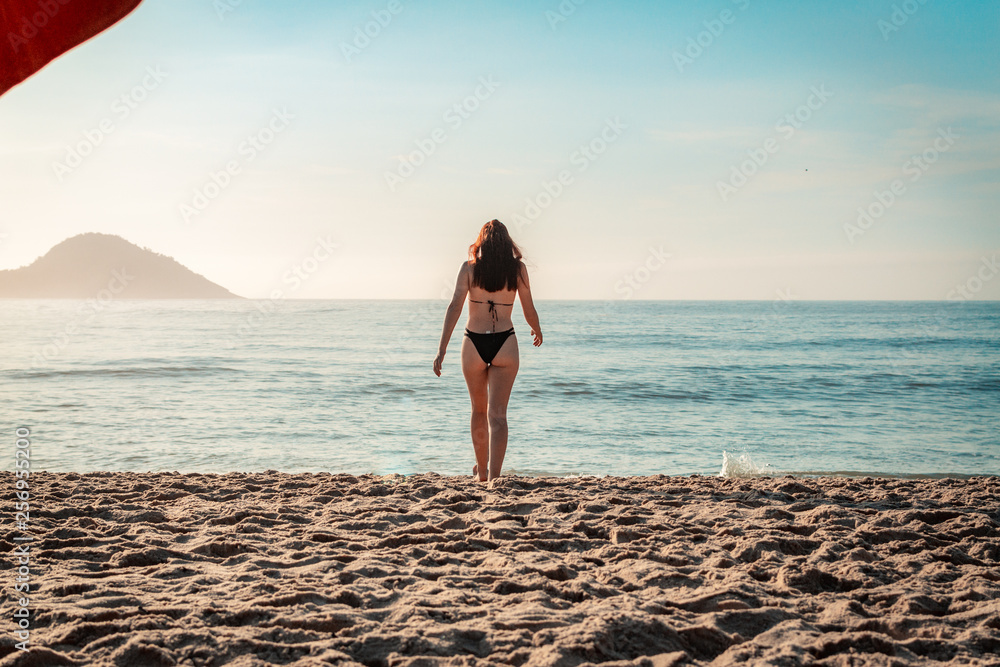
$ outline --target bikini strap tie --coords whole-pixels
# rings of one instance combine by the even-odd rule
[[[491,318],[494,323],[498,321],[498,314],[496,309],[496,305],[513,306],[513,302],[509,304],[497,303],[492,300],[487,300],[485,303],[490,304],[489,305],[489,311],[491,315]],[[481,301],[473,300],[470,297],[470,302],[481,303],[485,302]]]

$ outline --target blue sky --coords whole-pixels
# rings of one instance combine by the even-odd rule
[[[264,298],[279,286],[291,298],[435,298],[449,288],[481,223],[495,217],[507,223],[530,263],[536,298],[747,299],[944,299],[978,275],[966,297],[1000,299],[1000,278],[980,269],[1000,251],[1000,5],[980,2],[649,2],[433,2],[283,3],[258,0],[146,0],[135,13],[97,38],[61,57],[0,100],[0,269],[24,265],[67,236],[87,231],[111,232],[172,257],[241,295]],[[338,249],[290,293],[281,277],[311,255],[322,237]],[[346,58],[343,47],[381,15],[377,34]],[[385,174],[409,175],[390,184]]]

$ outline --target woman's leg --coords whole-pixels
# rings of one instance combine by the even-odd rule
[[[488,406],[489,436],[489,471],[488,480],[500,477],[508,440],[507,407],[512,388],[519,366],[519,356],[516,335],[511,335],[506,340],[488,370]]]
[[[487,367],[470,339],[463,335],[463,341],[461,350],[462,368],[467,384],[472,405],[471,432],[475,456],[477,463],[473,473],[481,481],[486,481],[489,468],[488,387]]]

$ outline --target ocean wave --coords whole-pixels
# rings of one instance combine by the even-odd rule
[[[731,454],[727,451],[723,451],[723,461],[719,476],[727,478],[751,478],[769,476],[777,474],[775,470],[767,464],[761,464],[754,460],[752,456],[747,452],[743,452],[739,454]]]
[[[241,373],[245,372],[240,369],[225,367],[159,366],[161,367],[137,368],[107,368],[73,369],[42,371],[13,371],[8,377],[12,379],[36,379],[70,377],[141,377],[199,375],[219,373]]]

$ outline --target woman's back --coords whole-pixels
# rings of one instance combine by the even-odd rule
[[[467,328],[475,332],[485,333],[512,328],[512,314],[517,290],[504,289],[494,292],[488,292],[482,288],[474,285],[470,278],[469,295],[469,315]]]

